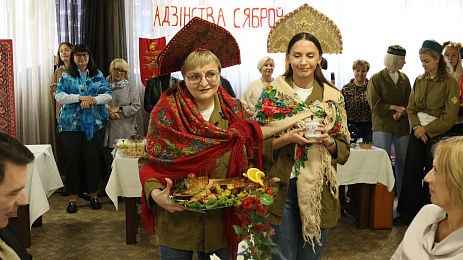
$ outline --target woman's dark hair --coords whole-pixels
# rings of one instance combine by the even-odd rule
[[[73,77],[77,77],[79,74],[77,65],[74,60],[74,55],[77,53],[81,53],[83,52],[88,54],[88,61],[87,68],[89,72],[89,76],[94,76],[98,74],[98,70],[94,63],[92,56],[88,48],[83,44],[76,44],[72,49],[69,67],[67,69],[68,74],[72,76]]]
[[[324,54],[323,53],[320,42],[318,40],[315,36],[309,33],[305,32],[301,32],[293,36],[288,45],[287,54],[289,54],[292,48],[295,43],[301,40],[305,40],[310,41],[314,43],[318,50],[320,55]],[[317,82],[327,84],[336,89],[337,89],[331,82],[326,79],[322,71],[320,64],[318,64],[314,72],[314,77]],[[283,76],[288,77],[292,77],[293,75],[293,70],[291,66],[292,65],[289,65],[287,70],[286,71],[283,75]]]
[[[71,43],[67,42],[62,42],[59,46],[56,57],[55,58],[55,65],[60,66],[61,66],[65,65],[63,60],[60,57],[60,49],[62,45],[66,45],[68,47],[72,50],[73,45]],[[72,58],[71,56],[70,58]]]
[[[12,136],[4,132],[0,131],[0,183],[2,183],[5,175],[6,161],[12,164],[21,166],[25,166],[30,163],[34,160],[34,156],[32,152],[22,143],[18,140]]]

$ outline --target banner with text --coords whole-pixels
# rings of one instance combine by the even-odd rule
[[[153,5],[153,15],[154,19],[153,24],[154,27],[176,27],[181,28],[186,24],[194,17],[198,17],[223,27],[228,30],[233,29],[271,29],[277,21],[286,13],[285,7],[261,7],[255,6],[241,7],[223,6],[225,7],[211,6],[190,6],[168,5]]]

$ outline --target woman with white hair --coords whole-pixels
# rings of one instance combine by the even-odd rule
[[[394,143],[395,153],[395,187],[397,195],[400,195],[404,171],[404,167],[410,130],[408,116],[406,110],[408,104],[411,91],[411,87],[409,79],[407,75],[400,71],[405,64],[406,50],[398,45],[393,45],[388,47],[384,60],[385,68],[373,75],[368,83],[367,92],[367,97],[372,113],[372,126],[373,134],[372,138],[374,146],[384,149],[391,157],[391,147]]]
[[[407,230],[401,243],[394,254],[391,258],[395,260],[404,259],[463,259],[463,143],[463,137],[459,136],[441,140],[433,149],[434,159],[432,168],[424,178],[424,181],[429,184],[429,190],[432,204],[426,205],[420,210]]]
[[[255,112],[255,106],[261,94],[263,88],[269,84],[274,80],[272,76],[274,69],[274,60],[268,56],[260,58],[257,64],[257,68],[262,75],[259,79],[253,81],[249,84],[244,92],[241,97],[241,101],[245,108],[248,115],[253,116]]]

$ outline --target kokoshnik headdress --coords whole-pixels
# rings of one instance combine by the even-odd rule
[[[274,27],[269,31],[267,42],[267,52],[272,53],[286,53],[289,42],[293,36],[299,33],[304,32],[310,33],[318,39],[322,47],[323,53],[330,53],[335,54],[342,53],[343,48],[341,32],[333,21],[322,13],[307,4],[305,4],[285,15],[276,22]]]
[[[182,28],[172,39],[168,44],[162,53],[159,59],[159,63],[158,67],[159,75],[162,75],[173,72],[180,71],[183,63],[187,56],[194,51],[202,49],[206,49],[209,50],[217,56],[221,63],[222,68],[233,66],[241,63],[240,56],[240,50],[237,42],[231,33],[224,28],[220,26],[197,17],[194,17],[191,21]]]

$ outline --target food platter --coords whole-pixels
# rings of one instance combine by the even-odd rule
[[[126,149],[121,149],[120,148],[119,153],[122,157],[129,158],[138,158],[142,155],[143,151],[143,148],[124,148]]]
[[[142,155],[144,148],[146,144],[146,138],[132,139],[128,138],[130,139],[116,139],[114,142],[114,147],[119,150],[120,155],[124,157],[131,158],[138,158]]]
[[[248,178],[243,177],[223,179],[210,179],[206,176],[197,177],[195,176],[186,179],[179,185],[171,195],[171,203],[181,205],[190,210],[204,213],[209,210],[225,208],[240,205],[243,199],[249,197],[254,197],[259,199],[263,205],[269,205],[273,204],[273,196],[278,191],[278,187],[269,187],[267,180],[259,180],[259,182],[255,179],[251,180]]]

